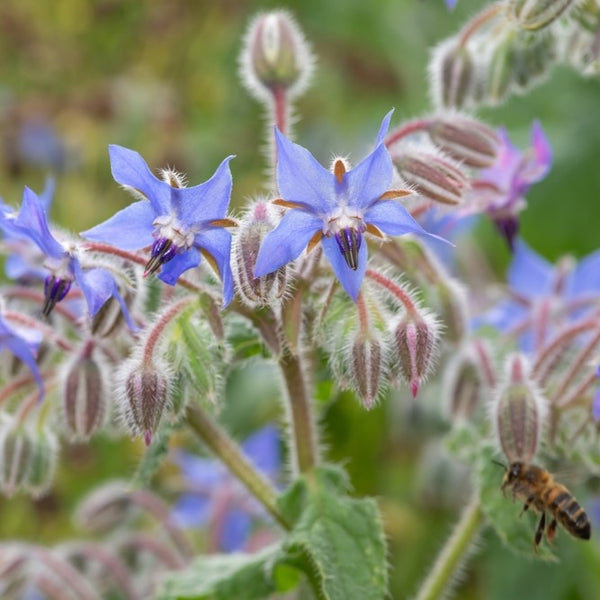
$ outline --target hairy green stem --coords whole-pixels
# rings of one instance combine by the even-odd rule
[[[210,415],[197,405],[187,407],[187,421],[190,426],[210,449],[244,485],[247,489],[264,507],[271,515],[284,529],[289,530],[290,525],[281,514],[276,504],[276,492],[270,484],[247,459],[239,447]]]
[[[279,358],[279,364],[287,388],[291,427],[293,439],[293,449],[297,470],[301,473],[307,473],[313,469],[317,462],[316,426],[314,420],[308,386],[304,375],[302,363],[299,356],[292,354],[286,347]]]
[[[436,600],[444,596],[451,586],[453,576],[464,560],[474,539],[484,522],[484,515],[478,499],[474,497],[467,506],[460,520],[456,525],[454,530],[444,546],[428,576],[423,583],[415,600]]]

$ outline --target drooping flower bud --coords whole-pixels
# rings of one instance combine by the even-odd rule
[[[547,403],[538,390],[530,374],[530,368],[524,355],[517,352],[508,357],[504,381],[500,385],[493,403],[491,414],[500,445],[507,459],[510,463],[518,461],[526,463],[530,462],[535,455],[540,442],[542,430],[547,413]]]
[[[75,518],[78,525],[83,529],[92,533],[106,533],[120,526],[130,513],[133,503],[128,492],[128,484],[123,481],[112,481],[95,489],[84,498],[76,511]]]
[[[441,108],[462,108],[469,104],[476,84],[476,67],[474,59],[468,45],[459,45],[454,37],[445,41],[434,49],[429,68],[434,104]]]
[[[232,253],[232,270],[238,291],[243,299],[253,305],[266,305],[277,299],[281,298],[285,292],[287,283],[287,265],[283,266],[269,274],[254,278],[254,272],[257,256],[263,239],[276,225],[271,203],[260,200],[252,205],[239,224],[234,237]]]
[[[459,281],[448,276],[440,277],[436,288],[437,290],[438,302],[436,309],[439,313],[440,320],[444,325],[444,338],[454,343],[459,343],[464,338],[468,328],[468,311],[466,291]]]
[[[33,450],[32,436],[27,427],[12,417],[8,417],[6,421],[0,426],[0,488],[5,495],[9,497],[27,481],[30,462]]]
[[[521,29],[532,31],[536,31],[545,28],[554,22],[571,8],[577,4],[576,0],[510,0],[507,5],[507,16]]]
[[[384,368],[384,348],[379,339],[368,333],[358,333],[351,348],[350,371],[349,376],[353,387],[360,399],[362,404],[367,411],[374,406],[382,388],[382,380]]]
[[[62,395],[63,403],[64,425],[71,438],[83,440],[87,439],[97,431],[102,428],[106,420],[108,401],[106,386],[108,378],[101,363],[93,356],[84,354],[76,357],[68,366],[65,372],[63,386],[64,392]]]
[[[396,351],[391,359],[396,362],[401,375],[410,386],[413,397],[416,397],[420,385],[433,366],[439,337],[439,327],[435,318],[430,314],[424,311],[420,311],[413,314],[403,316],[393,330]]]
[[[240,60],[240,72],[247,89],[258,99],[270,98],[273,92],[278,89],[286,91],[289,96],[296,96],[304,90],[313,70],[313,61],[309,47],[302,33],[290,15],[284,11],[274,11],[258,15],[252,22],[246,35]]]
[[[48,428],[44,428],[32,434],[32,448],[30,456],[26,481],[24,483],[25,489],[35,498],[43,496],[48,491],[53,480],[57,465],[58,445],[58,441],[55,435]]]
[[[416,193],[432,201],[448,205],[457,205],[462,201],[463,193],[469,186],[468,179],[455,161],[445,156],[435,148],[428,150],[409,147],[391,155],[399,174],[405,182],[409,184]]]
[[[170,406],[171,386],[167,366],[137,364],[132,369],[130,363],[126,363],[123,369],[124,379],[123,389],[124,395],[119,406],[121,415],[131,432],[135,435],[143,435],[147,446],[151,443],[152,435],[156,430],[165,411]]]
[[[562,36],[562,44],[559,45],[560,57],[563,61],[567,62],[580,73],[585,76],[597,76],[600,72],[600,23],[594,23],[589,27],[574,26],[570,32]]]
[[[464,422],[470,420],[477,408],[483,406],[483,391],[484,381],[479,364],[470,351],[464,350],[457,354],[447,367],[442,386],[447,414],[452,421]]]
[[[501,144],[500,140],[496,132],[473,118],[458,114],[446,114],[432,119],[428,132],[432,141],[450,156],[470,166],[477,167],[488,167],[496,163]]]

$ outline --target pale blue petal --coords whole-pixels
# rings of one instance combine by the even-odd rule
[[[356,302],[362,281],[363,281],[367,265],[367,247],[366,240],[363,238],[358,254],[358,266],[357,270],[352,270],[347,264],[334,237],[324,237],[322,241],[323,248],[335,274],[344,289],[352,299]]]
[[[569,278],[565,292],[566,295],[571,297],[592,294],[600,294],[600,250],[598,250],[580,260]]]
[[[553,158],[552,153],[552,148],[550,143],[544,132],[540,122],[536,120],[532,126],[531,137],[532,149],[534,157],[530,163],[526,172],[521,175],[531,183],[539,181],[548,173],[551,167]]]
[[[216,262],[218,267],[223,286],[223,309],[232,301],[234,291],[233,284],[233,278],[230,263],[231,241],[231,233],[222,227],[215,227],[203,231],[195,237],[195,246],[202,248],[209,252]]]
[[[28,337],[22,336],[12,330],[0,317],[0,348],[5,347],[25,364],[30,370],[40,390],[40,398],[44,393],[44,384],[35,358],[34,351],[40,339],[36,334],[38,332],[32,331]],[[32,343],[34,339],[38,342]]]
[[[248,513],[240,509],[232,507],[227,513],[221,525],[219,544],[221,549],[225,552],[233,552],[241,550],[244,546],[247,539],[250,533],[252,521]]]
[[[291,209],[284,216],[276,228],[267,234],[263,241],[257,257],[254,273],[256,278],[272,272],[284,265],[297,258],[306,247],[311,238],[317,231],[322,230],[322,220],[312,214],[299,209]]]
[[[391,109],[386,115],[382,121],[377,136],[375,144],[376,147],[383,142],[386,136],[388,131],[391,118],[394,112],[394,109]]]
[[[211,499],[207,496],[191,493],[185,493],[180,496],[175,503],[171,512],[171,518],[174,523],[182,528],[198,527],[207,523],[211,515]]]
[[[272,425],[267,425],[248,437],[242,444],[243,451],[253,464],[262,472],[273,478],[276,476],[280,468],[281,462],[279,438],[279,433],[278,428]]]
[[[29,188],[25,187],[21,208],[17,217],[14,222],[22,231],[26,235],[35,242],[46,255],[53,258],[60,258],[65,255],[65,251],[63,247],[53,236],[50,232],[48,225],[47,216],[41,201],[35,193]]]
[[[165,215],[170,213],[172,193],[173,188],[165,182],[158,179],[151,171],[145,161],[139,153],[118,145],[109,145],[109,151],[111,170],[114,180],[123,185],[133,188],[144,195],[151,202],[156,215]]]
[[[354,168],[347,172],[344,176],[342,184],[338,184],[339,188],[348,187],[344,191],[347,195],[349,207],[366,208],[374,204],[386,192],[390,190],[393,174],[393,164],[389,153],[384,145],[380,144],[377,148]]]
[[[527,246],[523,240],[518,239],[515,243],[513,258],[508,271],[508,282],[512,290],[528,298],[540,297],[550,293],[554,277],[554,269],[552,265],[539,255]]]
[[[212,177],[204,183],[193,187],[174,189],[173,197],[174,207],[177,215],[183,224],[191,228],[195,225],[225,217],[230,200],[232,185],[232,178],[228,162],[234,157],[230,156],[223,160]]]
[[[40,203],[44,211],[45,211],[47,215],[50,209],[54,194],[55,190],[55,179],[52,177],[47,177],[45,182],[45,186],[43,191],[39,197]]]
[[[335,194],[335,176],[321,165],[308,150],[290,141],[276,128],[275,132],[277,151],[277,181],[279,194],[284,200],[296,203],[317,214],[331,212],[337,205]]]
[[[177,255],[163,265],[158,276],[160,280],[169,285],[175,285],[178,279],[182,273],[190,269],[198,266],[200,262],[200,254],[195,248],[191,247],[191,248]]]
[[[175,463],[179,466],[183,476],[187,481],[191,487],[198,487],[211,488],[222,483],[226,477],[226,473],[222,467],[216,460],[202,457],[184,451],[180,451],[175,453],[173,458]]]
[[[471,327],[474,329],[484,325],[489,325],[501,331],[505,332],[524,320],[529,313],[529,309],[522,304],[512,300],[504,300],[497,304],[487,312],[471,320]]]
[[[83,293],[87,304],[90,317],[94,317],[107,300],[113,296],[116,289],[116,283],[112,275],[106,270],[99,268],[88,269],[84,270],[76,259],[72,259],[73,270],[77,284]]]
[[[108,243],[125,250],[136,250],[151,245],[154,240],[152,235],[154,230],[153,222],[156,216],[154,209],[148,201],[143,200],[134,203],[116,213],[113,217],[88,230],[81,233],[83,237],[90,240]]]

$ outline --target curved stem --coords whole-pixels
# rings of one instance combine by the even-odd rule
[[[246,487],[249,491],[284,529],[289,530],[290,526],[280,512],[276,504],[276,493],[270,484],[255,468],[247,459],[239,447],[217,423],[198,405],[190,405],[187,410],[187,421],[190,426],[210,449]]]
[[[382,274],[372,269],[367,269],[366,276],[371,279],[394,296],[405,308],[408,313],[414,315],[418,309],[410,296],[405,290],[393,281]]]
[[[484,522],[484,515],[478,499],[474,497],[468,505],[447,542],[442,549],[432,569],[422,585],[420,590],[414,600],[436,600],[442,597],[451,585],[452,578],[467,556],[470,547]]]
[[[465,46],[470,37],[482,26],[497,16],[505,7],[503,3],[498,2],[492,5],[474,17],[463,29],[460,34],[458,42],[459,47]]]
[[[431,120],[427,119],[419,119],[404,124],[388,134],[384,141],[384,145],[388,148],[403,138],[416,132],[420,132],[428,129],[431,124]]]

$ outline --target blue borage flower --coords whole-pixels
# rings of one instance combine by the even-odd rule
[[[93,318],[104,304],[113,296],[118,302],[130,329],[137,329],[130,317],[126,304],[119,292],[115,279],[107,270],[100,268],[83,268],[77,255],[77,247],[73,244],[62,244],[50,232],[46,214],[47,198],[41,198],[26,186],[23,196],[22,204],[18,214],[4,210],[0,212],[0,227],[9,238],[29,239],[37,245],[45,257],[44,266],[47,272],[44,284],[45,301],[42,312],[45,316],[49,315],[56,304],[65,298],[74,281],[81,290],[87,303],[90,316]]]
[[[82,233],[87,239],[108,243],[125,250],[137,250],[151,245],[151,256],[145,268],[144,277],[160,270],[159,279],[173,286],[183,272],[199,265],[202,253],[219,272],[223,283],[224,307],[230,302],[233,296],[233,285],[230,263],[231,235],[225,228],[234,224],[226,215],[231,194],[232,182],[229,166],[230,156],[223,160],[212,177],[204,183],[190,188],[184,187],[181,177],[172,171],[163,171],[164,181],[154,176],[139,153],[117,145],[110,145],[109,150],[112,175],[116,181],[142,199],[125,208],[106,221]]]
[[[185,492],[178,498],[173,509],[172,518],[179,526],[187,528],[208,525],[214,551],[218,549],[229,552],[245,549],[253,522],[258,516],[267,521],[268,517],[256,501],[249,498],[247,492],[221,463],[213,459],[205,458],[185,452],[178,452],[175,456],[175,461],[180,468],[184,480]],[[274,482],[279,474],[281,463],[279,447],[279,434],[276,427],[268,425],[248,437],[241,445],[245,455],[270,481]]]
[[[325,253],[338,279],[351,298],[356,301],[367,267],[367,246],[362,243],[365,232],[383,238],[384,234],[397,235],[412,233],[441,239],[427,233],[395,199],[411,194],[406,190],[390,190],[394,172],[392,160],[383,142],[393,110],[389,112],[381,124],[373,152],[355,167],[347,171],[343,160],[336,160],[332,173],[319,164],[308,150],[290,141],[276,127],[275,132],[277,151],[277,184],[280,197],[274,203],[289,208],[277,227],[265,237],[257,258],[254,275],[258,277],[268,274],[298,257],[305,248],[312,249],[321,241]]]

